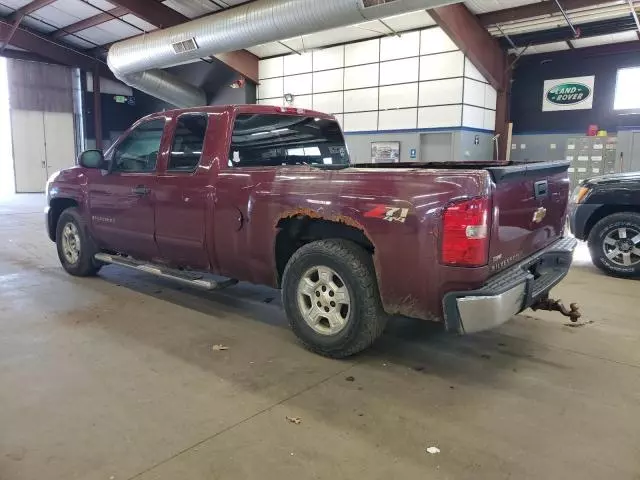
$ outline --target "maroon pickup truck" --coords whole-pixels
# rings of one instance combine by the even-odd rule
[[[284,306],[292,329],[307,347],[326,356],[343,357],[367,348],[382,333],[388,316],[396,314],[442,322],[450,332],[471,333],[498,326],[525,308],[549,304],[548,291],[567,274],[576,240],[563,237],[569,193],[568,162],[553,162],[518,165],[495,163],[428,163],[351,164],[341,129],[332,116],[301,109],[249,105],[195,108],[157,113],[141,119],[104,153],[92,149],[81,154],[78,166],[57,173],[48,181],[46,218],[49,237],[56,243],[61,264],[71,275],[91,276],[107,263],[133,268],[207,290],[229,287],[239,280],[281,288]]]

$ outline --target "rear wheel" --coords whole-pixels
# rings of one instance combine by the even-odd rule
[[[98,251],[90,235],[83,219],[77,209],[74,206],[63,211],[58,220],[56,235],[56,242],[59,259],[64,269],[73,276],[91,276],[96,274],[99,270],[101,266],[93,257]]]
[[[282,288],[283,303],[293,331],[309,350],[329,357],[340,358],[349,356],[367,348],[381,335],[386,323],[386,315],[381,305],[376,278],[370,254],[354,243],[344,240],[322,240],[306,244],[293,254],[285,269]]]
[[[592,259],[595,265],[607,273],[616,276],[627,277],[640,276],[640,214],[631,212],[623,212],[610,215],[600,220],[592,229],[588,241],[589,247]]]

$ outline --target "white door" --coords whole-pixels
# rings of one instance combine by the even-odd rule
[[[43,192],[47,177],[45,144],[44,123],[43,111],[11,110],[11,125],[14,165],[16,193],[24,193]]]
[[[60,170],[74,166],[76,160],[74,122],[72,113],[50,112],[44,112],[44,126],[47,179],[52,174]]]
[[[11,110],[11,125],[13,150],[16,192],[23,193],[44,192],[46,182],[50,175],[59,170],[75,165],[75,138],[73,114],[69,113],[16,110]]]

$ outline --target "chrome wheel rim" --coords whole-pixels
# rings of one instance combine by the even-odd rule
[[[617,265],[623,267],[633,267],[640,264],[640,228],[622,227],[610,231],[605,237],[603,241],[603,251],[608,260]]]
[[[75,264],[78,262],[81,252],[81,242],[78,230],[75,224],[69,221],[64,227],[62,231],[62,248],[63,254],[67,262],[71,264]]]
[[[334,335],[346,328],[351,312],[351,301],[349,292],[344,281],[333,269],[325,266],[316,266],[307,270],[302,277],[298,285],[297,295],[299,308],[306,323],[316,332],[323,335]]]

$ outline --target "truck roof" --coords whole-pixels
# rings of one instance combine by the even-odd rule
[[[266,105],[248,104],[239,104],[237,105],[217,105],[168,110],[167,111],[154,113],[143,118],[152,118],[156,116],[165,115],[175,116],[186,113],[202,112],[211,113],[221,113],[223,112],[249,114],[285,114],[297,116],[310,116],[328,119],[335,119],[334,115],[329,115],[325,113],[297,107],[287,107]]]

